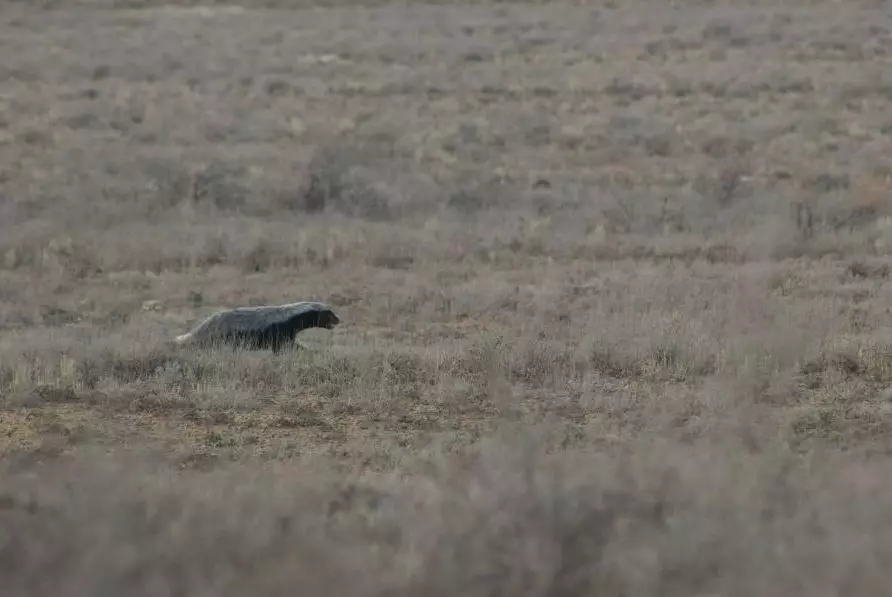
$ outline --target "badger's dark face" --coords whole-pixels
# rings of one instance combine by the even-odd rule
[[[318,326],[325,329],[331,330],[337,325],[341,323],[339,318],[331,311],[324,311],[320,313],[318,320]]]

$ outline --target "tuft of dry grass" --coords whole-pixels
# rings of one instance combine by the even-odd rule
[[[622,2],[429,2],[408,6],[388,0],[206,2],[0,2],[0,425],[0,560],[5,595],[495,595],[879,595],[892,587],[888,454],[892,451],[892,334],[887,330],[892,219],[891,17],[878,7],[859,2],[843,11],[833,2]],[[186,350],[169,341],[218,308],[299,300],[325,300],[344,322],[334,331],[308,330],[294,351]]]

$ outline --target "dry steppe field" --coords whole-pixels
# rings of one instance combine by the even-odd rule
[[[0,566],[4,597],[450,596],[873,597],[892,592],[892,12],[882,2],[782,1],[451,2],[234,0],[236,4],[114,0],[2,1],[0,11]],[[168,342],[219,308],[324,300],[345,322],[333,331],[307,330],[295,351],[186,350]]]

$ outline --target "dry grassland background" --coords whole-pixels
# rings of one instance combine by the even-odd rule
[[[0,572],[5,596],[577,596],[877,596],[892,591],[892,320],[892,161],[892,10],[864,2],[513,2],[254,2],[200,7],[120,0],[0,3]],[[218,308],[301,300],[328,301],[345,324],[301,334],[307,349],[287,353],[174,350],[167,341]]]

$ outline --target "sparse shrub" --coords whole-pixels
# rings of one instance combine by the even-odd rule
[[[379,251],[373,253],[368,256],[367,261],[370,265],[387,269],[396,270],[410,270],[415,262],[415,257],[410,249],[404,245],[393,243],[386,245]]]
[[[695,186],[699,192],[712,201],[720,208],[727,208],[736,200],[742,197],[745,186],[744,181],[748,174],[748,165],[737,161],[721,165],[716,173],[700,176]]]
[[[108,378],[120,384],[128,384],[153,380],[169,366],[183,364],[183,358],[163,349],[148,346],[130,350],[119,351],[108,347],[91,349],[67,358],[71,360],[78,383],[87,388],[96,387],[100,380]]]
[[[815,227],[813,212],[808,202],[804,201],[796,201],[792,206],[797,230],[801,238],[808,239],[813,236]]]
[[[86,278],[102,272],[102,267],[97,263],[96,254],[85,240],[75,239],[67,235],[62,235],[51,239],[40,252],[39,267],[44,270],[63,272],[76,278]]]
[[[242,259],[242,267],[245,272],[254,273],[262,272],[270,268],[273,263],[274,254],[269,241],[261,239],[254,246]]]
[[[553,385],[571,380],[574,376],[572,355],[567,347],[541,341],[539,342],[531,342],[519,350],[515,350],[511,362],[511,373],[517,380],[539,387],[549,384]]]
[[[730,39],[734,32],[732,24],[728,21],[724,19],[717,19],[709,22],[702,32],[702,38],[706,40],[713,40],[726,41]]]
[[[347,215],[375,220],[388,220],[394,217],[390,200],[366,180],[356,174],[353,170],[360,157],[343,150],[329,149],[316,154],[308,166],[308,185],[302,195],[294,202],[294,207],[310,213],[319,212],[328,210]]]
[[[305,359],[298,359],[294,367],[289,369],[287,374],[290,384],[319,388],[322,394],[328,396],[337,396],[349,385],[360,378],[363,374],[362,368],[353,360],[344,356],[327,355],[321,356],[309,356]]]
[[[735,139],[724,136],[713,136],[701,144],[701,151],[706,155],[715,159],[725,159],[738,158],[750,153],[754,146],[753,141],[743,138],[739,138]]]
[[[638,211],[636,203],[636,198],[627,193],[620,192],[615,194],[610,194],[612,205],[602,211],[603,215],[611,224],[613,230],[628,233],[633,231],[638,221]]]
[[[466,213],[471,214],[483,208],[485,203],[478,193],[465,190],[458,190],[451,193],[447,202],[447,207],[455,210],[461,213]]]
[[[805,182],[805,188],[810,191],[821,193],[827,193],[840,190],[847,190],[850,186],[850,178],[848,174],[842,174],[822,173]]]
[[[651,95],[660,95],[660,90],[643,83],[614,77],[610,82],[603,87],[603,93],[608,96],[612,97],[624,106],[633,101],[639,101]]]
[[[224,232],[222,233],[206,237],[199,249],[193,257],[195,264],[201,267],[209,267],[227,262],[232,249],[232,244],[229,239],[229,235]]]
[[[429,385],[435,382],[436,378],[428,363],[418,356],[413,354],[390,352],[384,356],[383,373],[385,382],[396,386],[421,384]]]
[[[237,211],[245,205],[248,192],[244,182],[248,176],[246,170],[243,166],[218,160],[214,160],[193,173],[191,180],[190,199],[199,204],[209,202],[222,211]]]
[[[585,364],[592,369],[604,375],[616,378],[634,377],[640,374],[638,361],[626,355],[619,354],[615,348],[597,346],[592,349],[590,356]]]
[[[194,166],[177,161],[161,160],[147,161],[143,166],[150,179],[154,195],[150,206],[152,211],[157,208],[168,209],[187,201],[197,206],[211,205],[222,211],[236,211],[244,207],[248,193],[245,181],[247,177],[246,168],[216,158],[207,164]]]
[[[673,149],[673,140],[671,136],[667,134],[661,134],[645,138],[644,143],[644,148],[648,155],[659,157],[668,157],[672,155]]]
[[[288,374],[287,368],[280,359],[271,359],[265,354],[239,354],[237,350],[232,355],[239,357],[233,361],[232,370],[225,372],[235,376],[238,385],[261,396],[270,393],[285,387]]]
[[[826,219],[829,226],[835,230],[845,230],[852,231],[861,229],[876,222],[878,213],[875,205],[856,205],[854,206],[841,206],[833,209]]]
[[[183,163],[166,160],[146,160],[142,165],[144,173],[149,179],[149,187],[153,194],[149,208],[151,210],[172,208],[181,202],[192,198],[192,177]]]
[[[487,338],[476,343],[469,348],[466,353],[461,355],[456,361],[453,368],[453,372],[473,382],[481,382],[494,373],[510,371],[507,359],[508,353],[501,337],[494,338]]]

